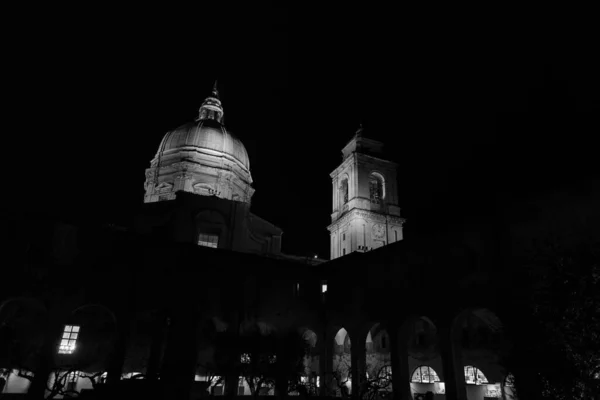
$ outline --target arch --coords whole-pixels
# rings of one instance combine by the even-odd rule
[[[307,328],[300,330],[301,337],[307,342],[311,349],[316,348],[317,344],[318,338],[317,334],[312,330]]]
[[[489,384],[488,380],[484,374],[481,370],[471,365],[469,365],[464,367],[465,381],[468,384],[477,384],[475,385],[484,384]]]
[[[341,327],[337,332],[334,338],[335,341],[338,346],[342,346],[350,342],[350,338],[348,333],[345,328]]]
[[[351,345],[350,336],[345,328],[341,327],[336,333],[333,339],[333,362],[332,369],[334,380],[334,392],[337,397],[344,397],[343,392],[351,392]]]
[[[118,325],[118,321],[115,313],[107,306],[101,303],[87,303],[89,304],[84,304],[77,307],[71,311],[71,316],[75,315],[78,313],[82,312],[84,310],[92,308],[97,308],[105,312],[106,312],[106,314],[110,316],[115,325]]]
[[[366,376],[369,382],[376,384],[380,390],[391,391],[391,363],[390,340],[389,335],[383,324],[379,323],[375,323],[369,330],[365,339]]]
[[[5,300],[0,307],[0,356],[6,364],[2,366],[8,368],[15,366],[25,369],[32,369],[36,364],[43,346],[45,331],[45,327],[48,321],[48,313],[42,302],[37,299],[29,297],[16,297]]]
[[[498,341],[502,340],[504,329],[504,325],[496,313],[485,307],[471,307],[459,312],[452,322],[451,334],[456,341],[460,343],[463,349],[487,348],[488,349],[497,348]]]
[[[98,372],[106,369],[118,335],[118,321],[114,312],[102,303],[87,303],[73,309],[65,323],[57,351],[60,356],[57,361],[59,367],[69,366],[74,363],[84,366],[83,372]]]
[[[340,186],[339,185],[340,205],[342,206],[348,203],[349,199],[349,178],[347,174],[344,174],[341,179]]]
[[[425,365],[421,365],[416,368],[411,375],[411,383],[431,383],[440,382],[439,376],[435,370],[429,366]]]
[[[371,202],[375,203],[379,203],[386,198],[385,180],[382,174],[376,171],[372,171],[369,175],[369,194]]]
[[[439,339],[437,326],[430,317],[422,315],[414,315],[405,321],[401,329],[402,339],[408,346],[408,352],[411,357],[422,362],[430,362],[438,353]]]

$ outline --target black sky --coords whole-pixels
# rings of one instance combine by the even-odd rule
[[[178,10],[174,15],[149,15],[86,11],[76,17],[21,14],[14,16],[14,27],[4,46],[4,78],[6,155],[4,194],[25,210],[91,217],[124,224],[142,202],[144,173],[165,132],[194,119],[215,78],[219,80],[227,127],[243,141],[249,153],[256,191],[252,211],[284,229],[284,250],[291,253],[329,255],[327,231],[331,209],[330,172],[341,162],[341,149],[363,121],[367,134],[383,141],[399,166],[401,208],[409,221],[405,232],[427,232],[471,218],[484,218],[503,192],[513,195],[567,185],[584,177],[598,177],[597,159],[599,66],[594,60],[593,28],[581,12],[570,15],[538,11],[532,16],[519,10],[475,15],[461,11],[369,10],[287,10],[265,7],[248,10],[218,12]]]

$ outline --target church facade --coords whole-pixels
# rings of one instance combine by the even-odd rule
[[[224,111],[215,88],[200,109],[198,120],[166,133],[146,173],[144,204],[134,227],[95,226],[29,219],[6,219],[6,231],[16,232],[4,251],[18,261],[2,280],[0,368],[4,379],[3,393],[29,393],[37,399],[57,387],[56,399],[77,393],[93,398],[104,390],[122,390],[134,398],[197,399],[209,393],[215,396],[240,396],[254,393],[248,378],[218,364],[225,356],[233,366],[249,362],[249,354],[233,340],[253,331],[273,339],[273,362],[285,355],[285,335],[294,331],[310,344],[301,381],[312,395],[336,397],[418,399],[427,395],[439,399],[482,400],[486,398],[511,398],[511,371],[504,370],[502,360],[510,344],[504,335],[505,327],[518,325],[520,304],[507,293],[501,244],[485,224],[441,237],[404,238],[396,166],[386,158],[382,143],[367,138],[361,128],[342,150],[342,164],[331,173],[332,185],[331,261],[322,263],[281,254],[281,230],[250,212],[253,190],[248,157],[242,143],[224,128]],[[288,393],[286,384],[278,380],[261,395],[298,396],[298,390]],[[219,339],[229,334],[230,343]]]

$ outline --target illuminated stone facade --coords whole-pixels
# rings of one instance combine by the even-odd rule
[[[331,239],[331,260],[356,251],[368,251],[402,240],[404,219],[400,217],[400,211],[397,186],[396,163],[383,159],[383,143],[364,137],[362,126],[342,151],[343,157],[342,164],[330,174],[333,185],[333,203],[332,224],[328,227]]]
[[[198,119],[167,133],[160,144],[158,151],[146,173],[144,201],[146,205],[143,217],[138,218],[138,230],[149,233],[160,229],[170,238],[180,242],[192,242],[200,245],[249,253],[280,255],[282,230],[250,212],[251,199],[254,192],[248,155],[242,142],[226,129],[224,123],[224,113],[215,82],[212,93],[200,107]]]

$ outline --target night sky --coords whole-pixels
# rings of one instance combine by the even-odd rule
[[[367,136],[384,141],[393,161],[398,161],[402,215],[408,219],[404,235],[432,232],[471,218],[486,218],[493,206],[507,198],[570,185],[573,181],[598,176],[599,82],[592,30],[588,21],[557,13],[518,17],[520,12],[507,12],[508,17],[477,17],[458,11],[405,10],[392,13],[384,10],[290,10],[261,7],[237,12],[180,10],[174,15],[121,14],[82,10],[79,17],[21,14],[14,16],[14,27],[4,46],[3,92],[5,99],[4,136],[8,138],[3,197],[23,210],[74,218],[86,218],[126,225],[143,200],[144,173],[166,132],[196,118],[199,107],[218,78],[227,128],[242,140],[249,153],[254,184],[253,212],[284,229],[283,250],[292,254],[329,256],[328,226],[331,212],[331,172],[341,161],[341,150],[362,122]]]

